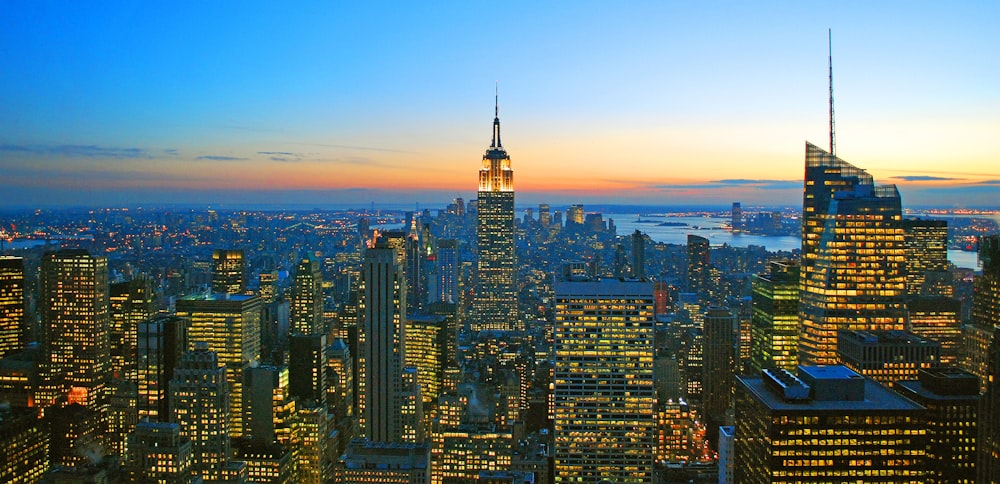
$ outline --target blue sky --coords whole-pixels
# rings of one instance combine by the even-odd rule
[[[0,7],[0,184],[14,205],[82,204],[290,202],[366,206],[371,202],[440,204],[456,196],[474,198],[481,153],[489,143],[494,83],[499,80],[503,139],[513,161],[519,203],[639,203],[670,205],[735,202],[799,205],[804,141],[827,145],[827,28],[833,28],[838,156],[870,171],[880,182],[900,184],[904,205],[990,205],[1000,192],[995,138],[1000,129],[998,2],[700,2],[410,3],[299,2],[290,6],[259,2],[173,2],[150,5],[127,2],[5,2]]]

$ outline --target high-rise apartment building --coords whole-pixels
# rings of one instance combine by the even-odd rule
[[[171,422],[180,425],[180,435],[190,441],[192,446],[192,474],[208,481],[222,480],[230,455],[230,412],[229,385],[226,367],[217,354],[209,349],[208,343],[200,341],[193,344],[195,348],[184,353],[170,382]]]
[[[240,294],[244,293],[246,289],[246,269],[243,249],[217,249],[213,252],[212,265],[212,292],[217,293]]]
[[[290,333],[295,334],[325,334],[325,327],[323,319],[323,307],[322,274],[319,261],[314,255],[310,254],[301,259],[297,265],[294,278],[292,282],[292,298],[290,310]]]
[[[797,355],[799,334],[798,319],[799,291],[799,261],[779,260],[768,263],[768,272],[754,277],[752,284],[751,350],[749,372],[754,373],[766,368],[782,368],[793,371],[797,365],[798,359]]]
[[[493,125],[493,136],[491,144],[483,156],[482,167],[479,172],[477,240],[478,244],[478,285],[473,299],[474,318],[470,327],[475,331],[490,330],[510,331],[521,329],[518,319],[516,269],[513,172],[510,157],[502,146],[500,136],[500,124],[497,110]]]
[[[23,258],[11,256],[0,256],[0,358],[22,349],[26,341],[25,310],[25,283]]]
[[[922,424],[924,408],[887,388],[842,366],[799,366],[798,377],[785,369],[762,370],[761,376],[751,377],[738,376],[735,408],[734,481],[743,484],[821,482],[907,483],[924,481],[927,429]]]
[[[109,299],[107,258],[92,256],[83,250],[72,249],[46,253],[41,261],[41,293],[40,302],[43,352],[41,406],[49,406],[57,398],[68,397],[68,403],[78,403],[91,409],[99,415],[106,416],[110,397],[109,383],[111,372]]]
[[[403,272],[403,257],[401,249],[390,245],[391,241],[380,237],[373,247],[366,250],[362,271],[362,286],[359,306],[358,359],[359,425],[362,436],[370,441],[391,442],[400,442],[403,434],[400,410],[402,403],[402,375],[405,358],[406,283]]]
[[[230,428],[233,439],[243,435],[243,375],[244,369],[256,363],[260,357],[260,321],[261,305],[259,296],[242,294],[225,294],[215,293],[210,295],[200,295],[181,298],[176,303],[176,315],[189,320],[188,339],[189,348],[194,348],[198,342],[207,343],[208,349],[216,353],[219,362],[227,367],[227,372],[230,409]]]
[[[609,480],[613,482],[653,482],[652,469],[657,435],[653,373],[653,288],[650,282],[568,281],[554,284],[556,304],[554,390],[555,481],[562,482]]]
[[[872,175],[807,142],[803,205],[800,321],[799,360],[808,364],[836,364],[836,335],[838,330],[903,330],[905,321],[904,300],[906,287],[905,236],[901,218],[901,204],[898,191],[894,185],[876,186]]]

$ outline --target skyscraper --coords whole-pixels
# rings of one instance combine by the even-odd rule
[[[206,342],[196,342],[193,350],[184,353],[170,383],[171,422],[180,424],[180,435],[191,441],[193,458],[192,473],[208,481],[220,480],[230,454],[230,407],[227,369],[215,352],[210,350]]]
[[[169,420],[169,383],[182,356],[187,349],[187,320],[173,315],[162,314],[153,318],[139,323],[137,334],[137,374],[138,396],[137,408],[139,420],[146,419],[153,421],[165,422]]]
[[[708,239],[690,233],[687,238],[688,269],[687,273],[688,279],[688,288],[689,292],[696,293],[699,298],[704,298],[709,289],[709,283],[710,247]]]
[[[653,372],[653,286],[648,282],[570,281],[555,283],[556,312],[554,388],[555,482],[585,481],[596,482],[605,479],[615,482],[651,482],[655,443],[657,437]]]
[[[479,172],[477,240],[478,244],[478,271],[479,283],[473,300],[474,318],[471,326],[474,331],[489,330],[509,331],[519,329],[517,305],[514,205],[514,188],[510,157],[502,146],[500,136],[500,125],[497,106],[494,120],[492,142],[483,157],[482,167]]]
[[[994,335],[988,354],[988,375],[986,388],[980,400],[978,431],[979,429],[977,467],[978,483],[993,483],[1000,482],[1000,337]]]
[[[798,319],[799,289],[799,266],[797,261],[770,261],[768,273],[755,276],[752,283],[753,301],[751,328],[751,361],[749,369],[753,372],[766,368],[782,368],[793,371],[797,364],[797,351],[799,334]]]
[[[41,261],[41,298],[42,346],[43,352],[41,406],[51,405],[55,398],[68,396],[69,403],[78,403],[92,409],[99,415],[106,415],[110,397],[108,384],[111,374],[108,269],[106,257],[93,257],[84,250],[72,249],[46,253]]]
[[[290,333],[295,334],[324,334],[323,309],[322,275],[319,262],[312,253],[301,259],[297,266],[292,286],[292,298],[290,312]]]
[[[982,268],[982,275],[976,277],[974,281],[974,291],[972,309],[972,316],[973,322],[981,326],[994,328],[1000,326],[1000,235],[993,234],[979,239],[979,261]]]
[[[362,436],[370,441],[401,442],[403,433],[400,411],[402,401],[402,376],[405,353],[406,283],[403,272],[403,256],[400,248],[390,246],[391,241],[379,237],[373,247],[366,250],[362,269],[359,334],[358,339],[358,375],[359,423]]]
[[[259,360],[260,354],[260,314],[261,306],[259,296],[240,294],[216,294],[204,296],[191,296],[180,299],[176,302],[176,315],[189,320],[188,340],[189,348],[194,348],[198,342],[206,342],[210,351],[216,352],[220,363],[226,365],[229,391],[230,413],[232,437],[242,436],[243,392],[243,370]]]
[[[437,286],[438,292],[436,301],[455,304],[459,302],[459,270],[460,266],[458,246],[458,240],[454,239],[441,239],[436,243],[438,244],[437,257],[437,273],[438,281]]]
[[[212,265],[212,292],[218,293],[241,294],[246,290],[246,270],[244,256],[244,251],[241,249],[217,249],[213,252]]]
[[[703,397],[702,404],[703,414],[713,428],[709,430],[710,440],[714,441],[718,426],[724,424],[726,412],[732,405],[734,365],[735,361],[734,348],[735,344],[734,335],[735,317],[728,308],[712,307],[705,313],[704,334],[703,367],[702,366]]]
[[[735,413],[734,482],[745,484],[821,482],[907,483],[923,481],[927,431],[922,422],[924,408],[875,382],[861,377],[845,366],[799,366],[798,377],[785,369],[763,370],[758,377],[737,377]]]
[[[631,276],[641,280],[645,278],[645,234],[638,230],[635,230],[631,237],[632,244],[631,259],[630,263],[631,267]]]
[[[948,227],[946,220],[920,219],[903,220],[905,239],[906,255],[905,262],[907,295],[912,296],[951,296],[953,291],[947,256]]]
[[[24,266],[22,257],[0,256],[0,358],[23,348],[25,341],[25,295]]]
[[[137,335],[138,327],[141,322],[153,316],[156,311],[152,282],[146,276],[140,276],[129,281],[110,285],[110,344],[112,359],[112,374],[114,378],[122,380],[136,381]]]
[[[321,406],[326,405],[327,379],[327,346],[325,334],[300,335],[293,335],[289,339],[290,354],[288,358],[290,395],[304,403],[309,402],[309,406]]]
[[[838,330],[904,330],[905,262],[905,249],[899,193],[894,185],[876,186],[871,175],[812,144],[806,142],[806,164],[803,201],[800,324],[799,357],[801,362],[811,364],[836,364],[836,336]]]

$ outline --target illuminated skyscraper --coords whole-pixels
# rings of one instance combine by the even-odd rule
[[[521,329],[518,320],[517,302],[514,205],[514,188],[510,157],[502,146],[500,136],[500,125],[497,108],[493,126],[493,139],[483,158],[482,167],[479,172],[477,240],[478,244],[478,273],[479,283],[474,295],[473,307],[475,316],[470,327],[475,331],[488,330],[511,331]]]
[[[106,416],[110,397],[108,384],[111,375],[109,299],[107,258],[93,257],[83,250],[61,250],[44,254],[41,264],[41,295],[40,299],[43,354],[41,405],[46,406],[59,397],[68,396],[69,403],[78,403],[90,408],[99,415]]]
[[[569,281],[555,283],[556,302],[554,390],[555,482],[597,482],[604,478],[614,482],[653,482],[652,469],[657,435],[653,373],[653,286],[648,282],[590,281]]]
[[[207,342],[196,342],[193,350],[184,353],[170,383],[171,422],[180,424],[180,435],[191,441],[193,458],[192,473],[208,481],[220,481],[230,455],[230,405],[227,369],[214,351],[209,350]]]
[[[187,349],[187,321],[177,316],[162,314],[138,324],[137,353],[138,416],[140,420],[145,420],[165,422],[169,420],[169,383],[182,355]]]
[[[903,331],[842,331],[838,332],[837,343],[837,355],[840,363],[863,376],[870,378],[888,387],[900,380],[916,380],[919,370],[933,368],[939,366],[941,347],[939,342],[925,339]]]
[[[988,377],[985,391],[981,398],[979,410],[979,427],[977,471],[979,483],[995,483],[1000,482],[1000,337],[994,335],[988,354]],[[994,258],[993,263],[999,262]]]
[[[1000,235],[992,235],[981,237],[979,241],[979,261],[982,268],[982,275],[976,277],[974,283],[974,291],[972,309],[972,316],[973,322],[981,326],[995,328],[1000,326]]]
[[[927,408],[923,420],[923,425],[928,430],[927,449],[927,483],[975,484],[976,443],[977,439],[977,415],[980,397],[978,377],[954,366],[920,370],[918,379],[895,382],[893,389],[905,397]]]
[[[906,252],[905,262],[906,270],[906,287],[908,296],[951,296],[953,292],[951,273],[949,269],[947,255],[948,226],[946,220],[908,219],[903,221]]]
[[[443,372],[442,355],[444,349],[446,326],[446,318],[442,316],[412,316],[407,318],[405,322],[406,348],[406,366],[415,368],[423,402],[428,404],[436,401],[440,390],[441,378]]]
[[[437,273],[438,281],[437,285],[438,293],[436,301],[455,304],[459,302],[459,270],[460,266],[458,244],[460,243],[455,239],[442,239],[438,240],[437,261]]]
[[[803,206],[800,321],[799,360],[811,364],[836,364],[836,336],[838,330],[904,330],[904,300],[906,285],[904,229],[901,220],[901,206],[899,194],[894,185],[876,186],[868,173],[807,142]]]
[[[539,219],[539,224],[543,227],[548,227],[552,222],[551,212],[549,204],[539,204],[538,211]]]
[[[285,366],[262,365],[249,368],[244,372],[244,415],[245,439],[260,444],[270,444],[277,443],[288,446],[292,440],[292,422],[296,408],[296,400],[291,397],[289,390],[289,368]]]
[[[323,317],[323,308],[322,275],[319,262],[314,255],[310,254],[301,259],[296,269],[294,279],[292,283],[292,298],[290,312],[290,333],[295,334],[321,334],[325,332]]]
[[[156,311],[154,293],[151,280],[142,275],[132,280],[111,285],[109,290],[110,294],[110,343],[112,362],[112,374],[114,378],[123,380],[136,381],[137,333],[139,324],[154,315]]]
[[[737,377],[735,416],[736,427],[733,458],[734,482],[745,484],[824,482],[903,483],[924,482],[927,428],[923,426],[924,408],[875,382],[860,376],[845,366],[799,366],[798,377],[784,369],[764,370],[756,377]]]
[[[909,298],[907,302],[907,329],[915,335],[937,341],[941,344],[941,356],[940,363],[944,365],[957,365],[959,360],[962,331],[962,305],[961,300],[951,297],[941,296],[920,296]]]
[[[47,421],[39,418],[39,408],[8,407],[0,409],[0,482],[11,484],[26,484],[39,482],[42,476],[49,468],[49,460],[50,434]]]
[[[243,370],[260,359],[260,318],[261,306],[259,296],[239,294],[216,294],[204,296],[191,296],[180,299],[176,302],[176,315],[189,320],[188,340],[189,348],[193,348],[199,342],[208,343],[208,349],[218,354],[218,360],[227,367],[226,375],[229,380],[229,400],[231,407],[231,429],[234,438],[242,436],[243,430]]]
[[[0,256],[0,358],[23,348],[25,341],[25,297],[24,265],[22,257]]]
[[[751,327],[751,362],[749,370],[754,373],[765,368],[782,368],[793,371],[797,365],[797,353],[799,333],[798,320],[799,290],[799,266],[797,261],[782,260],[769,262],[769,273],[755,276],[752,284],[753,296],[753,311]]]
[[[688,270],[688,291],[696,294],[703,299],[709,290],[710,248],[708,239],[697,235],[689,234],[687,238]]]
[[[703,386],[702,413],[713,428],[709,430],[710,438],[714,442],[718,426],[724,424],[726,411],[732,406],[734,364],[735,360],[734,350],[735,344],[734,337],[735,317],[728,308],[712,307],[705,313],[702,378]]]
[[[241,294],[246,291],[246,270],[244,256],[244,251],[240,249],[217,249],[213,252],[212,267],[212,292],[218,293]]]
[[[358,359],[359,423],[362,436],[370,441],[401,442],[403,433],[400,410],[402,403],[402,375],[405,356],[406,283],[403,272],[403,257],[401,248],[390,246],[394,241],[379,237],[373,247],[366,250],[362,271],[362,295],[359,308],[360,318],[358,342]]]

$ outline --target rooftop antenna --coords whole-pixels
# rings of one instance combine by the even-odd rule
[[[830,154],[835,157],[835,128],[834,105],[833,78],[832,55],[832,29],[828,29],[829,44],[829,132]]]
[[[495,86],[495,114],[493,136],[493,141],[491,144],[491,148],[501,148],[502,146],[500,139],[500,130],[498,112],[498,79]]]

